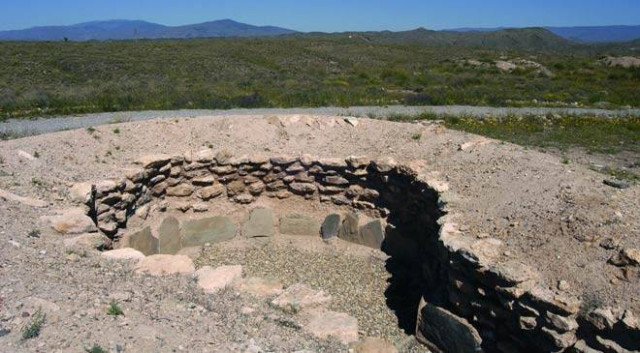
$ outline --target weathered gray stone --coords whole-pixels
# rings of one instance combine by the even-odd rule
[[[296,157],[286,155],[283,155],[279,156],[275,156],[271,158],[270,157],[270,162],[275,165],[287,165],[292,164],[298,160],[298,158]]]
[[[305,195],[312,194],[316,192],[317,188],[314,184],[306,183],[298,183],[294,182],[289,185],[289,189],[294,193],[300,195]]]
[[[351,203],[351,200],[346,197],[343,195],[335,195],[331,197],[331,200],[334,204],[339,205],[347,205]]]
[[[494,282],[498,285],[507,287],[516,285],[523,282],[536,279],[539,277],[539,273],[534,269],[529,266],[514,260],[511,261],[503,262],[491,266],[485,273],[485,275],[490,282]]]
[[[182,223],[182,229],[181,233],[182,237],[183,247],[201,246],[207,243],[216,243],[232,239],[236,235],[237,229],[230,218],[226,217],[212,217],[186,221]]]
[[[355,243],[358,243],[359,239],[359,218],[358,214],[353,213],[349,213],[345,214],[344,219],[339,230],[338,237],[343,240]]]
[[[179,226],[179,221],[175,217],[171,216],[164,219],[158,229],[158,253],[163,254],[167,254],[174,255],[182,248],[180,231]]]
[[[232,155],[229,151],[225,150],[221,150],[216,154],[215,159],[219,165],[229,165],[231,161]]]
[[[377,219],[366,224],[360,228],[359,234],[359,238],[357,243],[363,245],[373,248],[380,249],[382,246],[385,236],[384,226],[381,220]]]
[[[337,175],[330,175],[323,178],[324,182],[330,185],[336,185],[341,186],[348,185],[349,181],[346,179]]]
[[[481,351],[482,340],[477,330],[464,319],[455,315],[444,309],[433,305],[422,300],[419,307],[416,337],[419,341],[436,350],[453,353],[476,353]]]
[[[566,332],[575,330],[578,328],[578,324],[576,320],[571,317],[567,317],[556,314],[547,311],[546,316],[547,320],[557,331],[562,332]]]
[[[275,231],[274,216],[272,210],[265,208],[257,208],[251,211],[249,220],[243,225],[243,235],[246,237],[269,237],[274,235]]]
[[[346,160],[347,164],[351,167],[356,169],[368,166],[371,161],[370,160],[367,156],[350,156],[346,158]]]
[[[319,234],[321,225],[317,220],[307,215],[295,213],[290,215],[285,216],[280,219],[280,223],[279,225],[281,234],[294,235],[301,235],[316,236]]]
[[[97,252],[99,250],[103,250],[111,246],[111,240],[103,234],[97,233],[85,233],[72,238],[67,238],[63,240],[64,245],[66,253],[73,253],[83,255],[93,252]]]
[[[550,329],[544,326],[541,330],[549,340],[552,345],[558,348],[567,348],[572,346],[577,340],[576,334],[573,332],[560,333],[554,330]]]
[[[141,230],[131,233],[128,239],[128,243],[129,247],[133,248],[141,252],[146,256],[153,255],[158,253],[158,239],[152,235],[151,227],[147,226]]]
[[[233,196],[238,195],[244,192],[246,188],[246,187],[245,183],[241,180],[235,180],[227,185],[227,192],[229,196]]]
[[[342,222],[342,217],[338,214],[329,214],[325,219],[322,224],[321,229],[321,234],[323,239],[326,240],[338,236]]]

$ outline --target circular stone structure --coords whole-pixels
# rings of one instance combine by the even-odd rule
[[[405,296],[396,300],[404,302],[401,321],[411,326],[418,339],[434,351],[455,352],[556,352],[572,349],[579,352],[594,352],[593,347],[606,352],[640,351],[640,329],[636,319],[630,311],[617,312],[608,308],[593,306],[586,309],[578,298],[541,285],[538,272],[527,264],[514,259],[502,260],[502,241],[486,236],[472,238],[462,233],[455,222],[457,214],[447,201],[457,197],[443,182],[432,178],[424,165],[418,162],[400,166],[391,158],[370,159],[362,156],[352,156],[345,159],[329,159],[310,156],[258,155],[236,157],[227,151],[205,149],[194,153],[143,156],[121,179],[78,184],[71,189],[75,200],[84,205],[86,213],[100,230],[114,240],[116,247],[133,247],[148,255],[177,253],[183,248],[230,240],[240,234],[249,237],[271,236],[274,228],[305,229],[306,233],[327,239],[336,236],[351,242],[381,249],[391,257],[387,263],[401,273],[407,289]],[[331,205],[340,208],[341,213],[328,214],[322,223],[313,223],[301,217],[282,217],[276,222],[267,209],[254,207],[248,220],[241,227],[228,217],[197,217],[217,203],[228,202],[249,207],[263,197]],[[146,219],[169,210],[179,210],[190,217],[165,216],[157,227],[146,225]]]

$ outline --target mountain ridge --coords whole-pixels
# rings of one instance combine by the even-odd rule
[[[264,37],[296,34],[307,35],[338,35],[348,33],[363,36],[376,36],[381,42],[416,41],[425,44],[436,42],[469,42],[460,34],[470,34],[472,39],[485,36],[487,40],[491,40],[491,33],[507,33],[515,31],[529,31],[534,28],[543,29],[565,40],[577,43],[627,42],[640,39],[640,26],[589,26],[567,27],[540,27],[518,28],[509,27],[479,28],[468,27],[439,30],[430,30],[422,27],[406,31],[371,31],[331,33],[311,32],[306,33],[275,26],[257,26],[226,19],[216,20],[193,24],[169,26],[141,20],[115,19],[117,20],[91,21],[65,26],[41,26],[17,30],[0,31],[0,41],[92,41],[146,39],[179,39],[233,37]],[[557,44],[558,40],[546,34],[538,33]],[[414,37],[404,39],[400,37]]]

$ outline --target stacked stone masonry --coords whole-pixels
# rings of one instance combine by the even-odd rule
[[[422,283],[416,330],[416,337],[435,351],[454,352],[640,352],[640,320],[629,310],[602,307],[595,303],[584,301],[543,285],[536,270],[518,261],[500,259],[502,241],[493,238],[477,239],[462,235],[454,222],[455,210],[445,201],[450,191],[437,192],[425,176],[390,159],[371,160],[365,157],[352,156],[345,159],[326,159],[309,156],[250,156],[234,157],[229,152],[207,149],[197,152],[188,152],[181,155],[152,155],[141,158],[137,163],[139,167],[129,170],[122,179],[101,181],[87,184],[89,194],[78,194],[77,200],[85,204],[87,211],[101,231],[116,241],[126,232],[127,222],[132,215],[148,213],[150,209],[177,208],[185,212],[221,198],[248,205],[260,197],[284,199],[299,197],[307,200],[352,207],[355,211],[365,209],[387,219],[388,225],[383,250],[412,269]],[[175,227],[170,221],[165,227]]]

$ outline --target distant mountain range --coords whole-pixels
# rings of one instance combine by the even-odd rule
[[[568,27],[543,27],[551,32],[563,38],[577,42],[588,43],[625,42],[640,39],[640,25],[636,26],[590,26]],[[463,32],[493,32],[508,29],[505,27],[499,27],[495,28],[459,28],[453,29],[450,31]]]
[[[439,31],[432,31],[421,28],[413,31],[392,32],[388,31],[323,34],[333,36],[346,34],[357,37],[383,43],[412,42],[425,44],[456,45],[469,45],[480,44],[498,48],[506,46],[527,48],[527,44],[533,43],[537,46],[554,46],[566,44],[565,40],[584,43],[621,42],[634,40],[640,38],[640,26],[602,26],[600,27],[555,27],[514,29],[502,28],[462,28]],[[8,41],[60,41],[66,39],[71,41],[153,39],[178,39],[224,37],[255,37],[276,36],[296,34],[307,35],[290,29],[271,26],[255,26],[227,19],[183,26],[167,26],[139,20],[116,20],[89,22],[66,26],[56,26],[36,27],[20,30],[0,31],[0,40]],[[514,41],[525,40],[520,44]],[[311,36],[319,33],[310,33]]]
[[[272,26],[255,26],[226,19],[196,24],[172,27],[138,20],[116,20],[89,22],[66,26],[57,26],[35,27],[22,30],[0,31],[0,40],[25,41],[60,41],[66,39],[72,41],[152,39],[181,39],[219,37],[250,37],[275,36],[296,33],[296,31]]]

